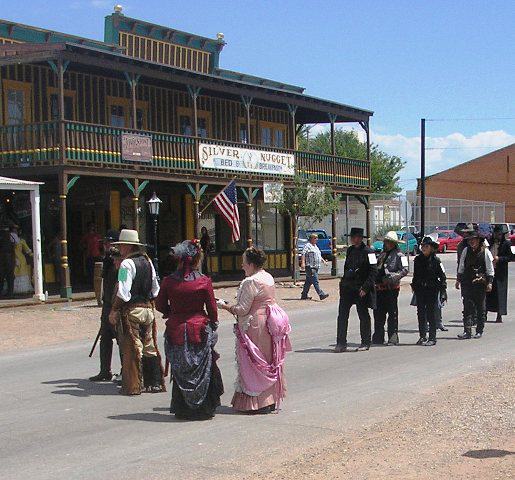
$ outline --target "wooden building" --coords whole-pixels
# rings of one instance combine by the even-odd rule
[[[224,69],[218,65],[225,42],[222,33],[212,39],[126,17],[118,6],[105,20],[105,37],[103,42],[0,20],[0,171],[1,175],[42,181],[43,237],[48,240],[60,230],[63,234],[61,275],[64,295],[71,293],[70,268],[73,283],[79,282],[84,265],[79,243],[87,222],[94,221],[100,232],[125,225],[139,228],[145,238],[152,239],[145,202],[154,191],[163,201],[158,234],[161,258],[165,257],[169,244],[198,235],[205,224],[215,240],[215,250],[208,261],[215,276],[238,272],[242,249],[253,240],[268,252],[270,270],[289,270],[292,256],[290,220],[279,215],[273,204],[263,203],[263,182],[282,182],[286,189],[297,174],[331,186],[338,192],[356,196],[367,206],[370,189],[370,167],[368,159],[351,159],[296,150],[296,133],[303,124],[329,123],[333,133],[337,123],[358,122],[368,135],[370,111],[305,95],[303,88]],[[239,194],[242,241],[232,245],[228,228],[210,207],[199,219],[200,209],[232,178],[236,178]]]

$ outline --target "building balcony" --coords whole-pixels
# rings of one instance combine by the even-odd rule
[[[278,148],[158,132],[120,128],[70,121],[54,121],[19,125],[0,126],[0,168],[12,170],[25,167],[61,166],[100,169],[116,174],[145,173],[172,175],[179,181],[193,176],[202,177],[224,178],[237,176],[260,181],[288,181],[292,179],[291,175],[230,170],[223,168],[205,168],[199,157],[199,144],[237,149],[246,149],[293,157],[295,174],[332,186],[337,190],[368,191],[370,184],[370,164],[366,161],[310,152]],[[122,159],[122,137],[126,134],[135,134],[151,137],[152,155],[148,162],[129,161]],[[60,141],[64,134],[64,142]]]

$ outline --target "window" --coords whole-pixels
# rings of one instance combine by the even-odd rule
[[[49,117],[51,121],[59,120],[59,100],[58,89],[53,87],[47,87]],[[76,117],[75,112],[76,99],[76,95],[75,91],[71,90],[64,90],[64,118],[67,120],[75,120]]]
[[[278,211],[274,204],[266,204],[261,200],[257,200],[252,214],[252,236],[254,244],[267,251],[281,251],[285,250],[285,238],[284,223],[282,215]],[[299,237],[304,238],[306,234],[305,230],[304,232],[299,234]]]
[[[251,143],[256,143],[256,120],[251,119],[250,134],[250,139],[248,138],[247,121],[245,118],[239,117],[239,139],[240,143],[250,144]]]
[[[107,121],[110,126],[122,128],[132,128],[133,123],[132,118],[133,116],[131,103],[130,99],[123,97],[107,97]],[[137,100],[136,103],[136,128],[139,130],[147,130],[148,102]]]
[[[193,112],[191,108],[180,107],[176,110],[178,114],[180,134],[186,136],[194,136],[193,121]],[[197,124],[198,136],[202,138],[207,138],[211,137],[211,112],[203,110],[197,110]]]
[[[261,140],[261,145],[266,146],[272,146],[278,148],[286,148],[286,139],[287,125],[283,124],[268,122],[260,122]]]
[[[32,122],[32,86],[30,83],[8,80],[3,80],[4,110],[4,121],[6,125],[12,125],[28,123]]]

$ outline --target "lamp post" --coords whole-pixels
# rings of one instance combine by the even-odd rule
[[[159,278],[158,267],[158,236],[157,234],[158,220],[160,205],[162,202],[157,196],[155,192],[154,192],[151,198],[147,202],[149,210],[154,222],[154,255],[153,259],[154,267]]]

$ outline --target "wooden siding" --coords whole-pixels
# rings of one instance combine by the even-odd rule
[[[65,89],[75,93],[75,121],[94,124],[108,125],[108,98],[120,97],[130,102],[130,87],[124,79],[111,78],[67,70],[64,76]],[[179,111],[192,108],[192,101],[187,91],[151,86],[141,82],[137,85],[137,100],[146,104],[146,116],[145,129],[158,132],[180,134]],[[37,65],[8,65],[0,68],[0,79],[14,80],[32,84],[33,121],[38,122],[51,121],[47,94],[57,88],[57,77],[49,67]],[[231,100],[200,95],[197,101],[198,110],[210,112],[211,117],[210,122],[212,139],[240,142],[239,120],[246,116],[243,103]],[[258,131],[260,122],[270,122],[284,125],[286,129],[285,147],[290,145],[288,122],[290,114],[285,110],[276,109],[253,105],[251,109],[251,120],[256,123]],[[0,123],[4,123],[2,118]]]

